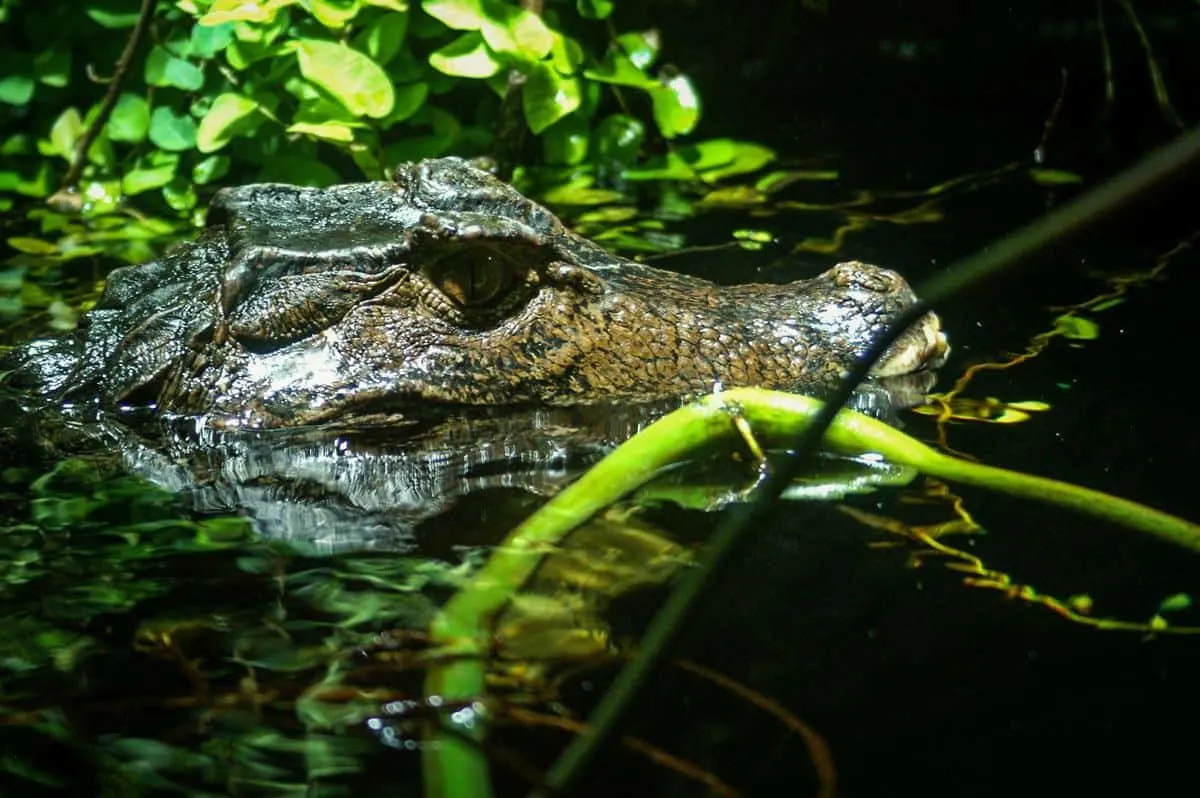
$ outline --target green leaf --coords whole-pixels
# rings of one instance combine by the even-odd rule
[[[575,39],[554,33],[554,40],[550,52],[552,65],[561,75],[574,75],[584,60],[583,49]]]
[[[577,0],[577,11],[583,19],[599,20],[607,19],[612,13],[614,6],[613,0]]]
[[[225,50],[225,57],[231,67],[240,71],[259,61],[276,56],[280,53],[280,48],[273,45],[256,42],[243,42],[234,40]]]
[[[623,50],[635,67],[643,71],[649,69],[657,59],[661,45],[660,37],[657,31],[653,30],[634,32],[619,35],[616,40],[618,46]]]
[[[309,12],[324,26],[335,31],[341,31],[358,14],[360,7],[357,0],[310,0],[307,4]]]
[[[713,180],[725,175],[742,173],[757,169],[774,159],[774,151],[753,143],[722,138],[705,140],[696,144],[676,148],[663,157],[651,158],[643,167],[624,171],[624,178],[631,180],[659,180],[703,178]]]
[[[131,196],[162,187],[174,179],[178,161],[178,155],[173,162],[167,162],[160,165],[134,169],[125,174],[122,179],[121,189],[123,194]]]
[[[542,135],[543,152],[546,163],[550,165],[576,165],[583,162],[587,155],[589,146],[589,132],[587,120],[578,114],[574,113],[566,116],[547,128]]]
[[[40,53],[34,60],[34,73],[38,81],[46,85],[61,88],[68,85],[72,61],[71,52],[66,50],[50,50]]]
[[[579,82],[576,78],[563,78],[548,63],[537,63],[529,73],[522,97],[524,114],[531,131],[535,134],[540,134],[552,125],[578,108],[581,101],[581,92]]]
[[[595,137],[597,148],[597,162],[602,169],[613,167],[617,169],[631,168],[637,161],[640,148],[645,136],[645,127],[639,119],[623,114],[615,114],[605,118],[596,128]]]
[[[161,46],[155,46],[146,58],[144,74],[146,83],[155,86],[171,86],[187,91],[196,91],[202,87],[204,80],[203,73],[199,67],[175,56]]]
[[[497,73],[501,66],[484,42],[482,35],[475,31],[463,34],[452,42],[428,56],[430,65],[440,72],[455,77],[478,78],[488,78]]]
[[[229,22],[242,22],[266,24],[274,21],[276,14],[289,3],[273,2],[246,2],[246,0],[215,0],[204,15],[199,19],[197,24],[205,26],[214,26]]]
[[[0,78],[0,101],[12,105],[21,106],[26,104],[32,99],[35,88],[35,82],[32,76],[28,74],[10,74]]]
[[[624,54],[610,51],[606,56],[604,61],[598,68],[585,70],[584,74],[587,78],[603,83],[627,86],[652,91],[662,88],[660,83],[643,72]]]
[[[700,115],[699,98],[691,82],[686,76],[677,75],[662,85],[650,91],[654,117],[661,134],[668,139],[691,132],[699,120]]]
[[[74,162],[76,142],[83,132],[83,126],[82,119],[77,109],[71,107],[62,112],[52,125],[50,132],[50,141],[52,145],[54,154],[58,154],[70,162]]]
[[[474,31],[479,29],[488,20],[482,9],[481,0],[424,0],[422,7],[425,13],[452,29],[457,30]]]
[[[355,40],[355,47],[364,52],[380,65],[386,65],[397,55],[403,43],[407,29],[408,17],[407,13],[393,12],[378,17],[361,32]]]
[[[352,128],[345,124],[337,122],[313,123],[298,122],[291,125],[286,129],[290,133],[298,133],[312,136],[316,138],[337,143],[348,143],[354,141],[354,133]]]
[[[213,25],[194,25],[191,30],[190,37],[190,43],[192,54],[201,59],[210,59],[230,45],[234,38],[234,24],[230,22]]]
[[[174,210],[183,212],[193,209],[198,201],[194,188],[190,182],[182,178],[177,177],[163,187],[162,194],[167,204]]]
[[[355,115],[379,118],[386,116],[393,108],[395,98],[391,83],[385,72],[367,56],[344,45],[313,39],[302,39],[295,46],[301,72],[306,79],[330,93]]]
[[[150,119],[149,137],[152,142],[161,149],[174,152],[192,149],[196,144],[197,129],[195,121],[185,112],[178,112],[169,107],[161,106],[154,109]]]
[[[429,93],[429,88],[427,84],[422,82],[395,86],[396,100],[394,109],[385,119],[381,120],[381,127],[386,130],[391,126],[407,119],[417,112],[425,103]]]
[[[529,10],[499,3],[488,3],[486,10],[490,13],[479,30],[488,46],[497,53],[508,54],[528,63],[539,61],[549,54],[554,43],[554,35],[538,15]]]
[[[719,140],[731,144],[731,156],[727,163],[720,166],[702,171],[702,176],[709,181],[716,181],[730,176],[755,172],[776,159],[776,153],[772,150],[761,145],[750,142],[730,141],[732,140]]]
[[[195,184],[206,185],[222,178],[229,170],[231,162],[229,156],[219,155],[210,155],[197,163],[192,170],[192,179]]]
[[[256,113],[259,107],[258,102],[237,93],[227,92],[216,97],[211,106],[200,122],[196,139],[196,147],[202,153],[210,153],[223,148],[235,136],[248,131],[261,119]]]
[[[147,134],[150,117],[150,108],[148,102],[141,96],[128,92],[124,92],[119,96],[107,124],[107,133],[111,140],[136,143],[144,140]]]
[[[1176,612],[1188,609],[1192,604],[1192,599],[1187,593],[1177,593],[1162,600],[1158,608],[1158,613],[1165,613]]]
[[[89,5],[85,13],[95,22],[102,27],[110,29],[116,29],[135,26],[140,13],[134,5],[130,11],[97,7],[96,3]]]
[[[37,255],[54,255],[59,253],[59,247],[53,243],[30,237],[26,237],[14,236],[7,239],[6,242],[9,247],[19,252]]]

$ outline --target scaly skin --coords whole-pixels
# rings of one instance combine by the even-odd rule
[[[206,233],[147,265],[115,270],[97,307],[70,336],[33,342],[13,351],[0,368],[14,370],[10,381],[48,396],[75,400],[96,397],[106,406],[153,401],[163,411],[208,415],[218,423],[252,426],[288,426],[381,416],[433,404],[491,406],[584,404],[695,395],[723,385],[809,390],[830,384],[914,295],[895,272],[856,262],[840,264],[808,281],[726,287],[624,260],[571,233],[552,214],[486,173],[450,158],[404,165],[393,181],[313,189],[271,184],[226,189],[215,196]],[[943,356],[947,347],[932,313],[892,349],[877,371],[882,376],[911,373]]]

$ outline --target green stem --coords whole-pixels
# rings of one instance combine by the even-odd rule
[[[790,441],[820,412],[823,403],[809,397],[759,389],[740,388],[708,396],[662,418],[620,446],[526,520],[504,540],[468,586],[451,598],[430,627],[435,650],[426,675],[426,698],[456,704],[483,700],[492,622],[528,580],[547,554],[553,551],[573,529],[616,500],[650,480],[660,470],[722,440],[735,439],[739,434],[733,419],[741,415],[766,447]],[[1200,553],[1200,526],[1130,501],[1058,481],[952,458],[873,418],[845,410],[838,413],[823,440],[828,449],[848,454],[878,453],[896,464],[909,466],[929,475],[1062,506],[1147,533]],[[425,748],[426,795],[435,798],[490,795],[487,762],[481,748],[486,723],[480,712],[443,713],[441,725],[435,725]]]

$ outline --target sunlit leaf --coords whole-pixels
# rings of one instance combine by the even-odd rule
[[[529,73],[522,97],[524,114],[531,131],[536,134],[540,134],[553,124],[578,108],[581,101],[581,93],[578,79],[572,78],[564,78],[548,64],[538,63]]]
[[[501,66],[485,43],[480,33],[474,31],[463,34],[452,42],[428,56],[430,65],[444,74],[456,77],[477,78],[487,78],[497,73]]]
[[[654,117],[660,131],[664,137],[671,138],[691,132],[699,120],[700,116],[699,98],[690,80],[685,75],[677,75],[668,80],[662,85],[650,91]]]
[[[693,179],[700,177],[710,180],[726,175],[756,169],[775,157],[773,151],[753,143],[721,138],[705,140],[696,144],[678,147],[663,156],[649,159],[643,167],[625,170],[625,178],[633,180],[652,180]]]
[[[55,153],[70,161],[74,160],[76,143],[83,132],[83,125],[81,116],[76,108],[72,107],[63,111],[52,125],[49,136]]]
[[[287,128],[289,133],[302,133],[307,136],[337,142],[344,144],[348,142],[354,141],[354,129],[340,122],[326,122],[322,124],[306,122],[297,122]]]
[[[574,74],[584,61],[584,54],[583,49],[577,41],[552,31],[553,41],[550,52],[551,65],[561,74],[565,76]]]
[[[233,22],[268,23],[272,21],[280,10],[296,1],[289,2],[285,0],[283,2],[236,0],[215,0],[204,15],[198,21],[198,25],[212,26]]]
[[[323,25],[331,30],[340,31],[355,17],[360,9],[358,0],[308,0],[306,6],[309,12]]]
[[[488,20],[483,11],[481,0],[424,0],[421,7],[425,13],[450,28],[455,30],[476,31]]]
[[[391,82],[382,68],[365,55],[344,45],[313,39],[302,39],[295,46],[301,72],[305,78],[330,93],[355,115],[379,118],[386,116],[393,108],[394,94]]]
[[[527,62],[536,62],[548,55],[554,43],[554,36],[539,16],[526,9],[503,4],[492,4],[488,7],[492,14],[479,29],[484,39],[492,51],[511,55]]]
[[[216,97],[210,108],[201,121],[197,132],[196,147],[201,153],[209,153],[223,148],[235,135],[247,131],[256,120],[257,102],[240,94],[228,92]]]
[[[732,158],[726,163],[720,166],[702,171],[702,175],[706,180],[713,181],[719,180],[730,176],[757,171],[776,159],[776,153],[767,147],[751,142],[741,142],[733,141]]]
[[[616,42],[636,68],[643,71],[649,69],[657,58],[661,45],[661,41],[657,31],[650,30],[646,31],[634,32],[618,35]]]
[[[624,53],[609,52],[600,66],[594,69],[586,69],[583,74],[589,79],[605,83],[643,89],[649,91],[663,89],[660,83],[640,70]]]

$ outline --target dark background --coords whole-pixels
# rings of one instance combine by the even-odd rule
[[[791,505],[762,530],[695,619],[678,653],[737,677],[778,700],[827,736],[840,770],[843,795],[1174,794],[1190,791],[1200,640],[1098,631],[1065,622],[1043,609],[962,585],[960,576],[933,565],[906,569],[904,553],[867,548],[874,537],[825,507]],[[706,114],[700,133],[764,141],[795,162],[832,165],[841,175],[840,188],[917,189],[1031,157],[1061,91],[1063,99],[1044,151],[1044,167],[1081,172],[1085,188],[1127,166],[1180,130],[1155,103],[1145,50],[1119,3],[1101,2],[1113,64],[1115,102],[1107,104],[1096,3],[833,2],[823,14],[794,3],[658,3],[646,8],[646,21],[661,28],[671,60],[699,84]],[[1031,364],[978,379],[968,395],[1048,401],[1053,411],[1020,426],[955,426],[952,443],[990,463],[1074,481],[1193,518],[1200,517],[1193,476],[1198,452],[1193,406],[1195,251],[1177,256],[1162,280],[1097,317],[1102,336],[1078,349],[1059,341]],[[939,309],[956,348],[940,388],[971,362],[1000,358],[1052,325],[1053,306],[1082,301],[1104,290],[1088,273],[1138,271],[1197,230],[1194,172],[1090,230],[1027,261],[1020,270]],[[969,509],[989,533],[963,545],[1018,581],[1055,596],[1092,595],[1098,615],[1145,621],[1171,593],[1200,594],[1200,560],[1129,532],[1050,508],[963,488]],[[679,671],[665,670],[631,730],[705,765],[748,794],[811,794],[812,776],[802,745],[772,719]],[[859,258],[897,267],[917,283],[1079,192],[1013,179],[947,203],[940,224],[906,227],[880,225],[852,238],[837,259]],[[1178,2],[1134,4],[1180,118],[1194,124],[1200,95],[1200,8]],[[811,219],[782,215],[762,222],[786,246],[820,227]],[[645,794],[697,794],[662,774],[644,776]],[[728,230],[708,218],[692,230],[691,244],[719,242]],[[791,259],[801,275],[829,263],[807,252]],[[932,428],[917,418],[908,431],[930,437]],[[1199,624],[1192,610],[1171,620]]]

